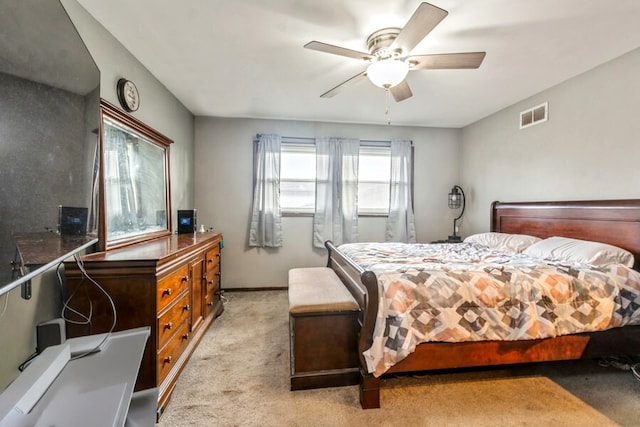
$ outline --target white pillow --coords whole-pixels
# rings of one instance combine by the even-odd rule
[[[521,252],[532,244],[542,240],[537,237],[521,234],[513,234],[493,232],[488,232],[471,235],[464,239],[464,242],[477,243],[495,249],[503,250],[509,252]]]
[[[634,258],[633,254],[625,250],[612,245],[596,242],[555,236],[548,238],[530,246],[524,250],[524,254],[537,258],[549,259],[561,261],[580,263],[585,263],[603,267],[612,264],[623,264],[629,267],[633,267],[634,263]]]

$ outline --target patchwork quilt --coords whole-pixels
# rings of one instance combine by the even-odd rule
[[[633,324],[640,324],[640,273],[620,264],[603,267],[587,265],[567,265],[551,261],[531,258],[523,254],[503,252],[472,243],[442,244],[367,243],[343,244],[338,249],[356,263],[377,275],[380,288],[379,306],[372,347],[364,353],[369,372],[378,377],[415,350],[417,344],[424,342],[451,342],[497,340],[525,340],[596,331]]]

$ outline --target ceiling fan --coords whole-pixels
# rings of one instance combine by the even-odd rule
[[[370,62],[367,69],[343,82],[321,95],[321,97],[329,98],[337,94],[345,87],[368,77],[371,82],[376,85],[390,91],[397,103],[412,96],[412,92],[405,78],[409,71],[431,69],[474,69],[479,67],[485,56],[486,52],[473,52],[423,55],[411,55],[412,49],[447,16],[448,12],[428,3],[422,2],[403,28],[385,28],[372,33],[367,39],[367,46],[369,53],[354,50],[317,41],[312,41],[306,44],[305,48]]]

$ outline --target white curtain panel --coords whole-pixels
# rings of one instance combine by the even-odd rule
[[[89,205],[87,224],[87,234],[95,234],[98,230],[99,215],[100,177],[100,145],[97,138],[94,152],[93,163],[92,178],[91,197]]]
[[[105,150],[104,156],[109,159],[104,163],[109,166],[105,171],[105,203],[109,207],[110,217],[106,219],[109,224],[119,223],[123,224],[135,217],[135,193],[132,178],[129,172],[131,169],[129,151],[129,144],[125,135],[121,130],[114,127],[105,127],[105,138],[110,141],[109,148]]]
[[[253,195],[252,215],[249,233],[249,246],[256,247],[282,247],[282,230],[280,196],[280,158],[281,136],[273,134],[262,134],[258,138],[254,162],[255,176]]]
[[[359,148],[360,144],[359,139],[316,137],[316,204],[313,223],[313,246],[317,248],[323,248],[325,240],[331,240],[336,244],[356,242],[358,237],[357,193]]]
[[[390,191],[390,199],[389,214],[386,227],[385,240],[395,242],[416,243],[416,237],[411,190],[411,142],[406,140],[391,140],[391,168]]]

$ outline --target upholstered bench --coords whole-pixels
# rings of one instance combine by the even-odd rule
[[[357,384],[359,381],[357,343],[359,307],[352,295],[332,269],[324,267],[290,269],[288,281],[290,340],[291,390],[297,390]]]

